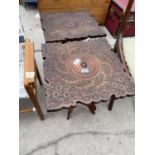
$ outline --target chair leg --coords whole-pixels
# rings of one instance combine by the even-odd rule
[[[69,120],[72,112],[73,112],[74,108],[72,105],[68,110],[67,120]]]
[[[112,111],[113,106],[115,98],[115,95],[112,95],[109,103],[108,110],[111,111]]]
[[[28,93],[33,105],[34,105],[35,108],[37,113],[41,120],[44,120],[44,116],[40,106],[37,100],[36,96],[33,91],[30,87],[31,86],[28,86],[24,88],[27,90],[27,94]]]
[[[87,106],[92,114],[95,114],[96,108],[96,106],[94,102],[90,103],[92,104],[87,105]]]
[[[36,71],[37,77],[41,86],[42,86],[42,82],[40,74],[36,63],[35,61]]]

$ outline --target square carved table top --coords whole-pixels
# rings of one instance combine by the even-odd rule
[[[106,33],[102,31],[98,24],[88,11],[77,11],[79,12],[74,12],[56,13],[41,13],[41,21],[42,27],[44,34],[46,42],[50,42],[63,41],[68,40],[85,38],[89,37],[106,36]]]
[[[72,106],[77,106],[77,102],[81,102],[85,104],[89,104],[92,102],[98,102],[102,100],[106,101],[112,96],[110,95],[115,95],[116,98],[123,97],[134,94],[134,84],[133,80],[129,74],[124,72],[123,66],[115,53],[111,51],[110,47],[107,43],[105,39],[100,38],[87,41],[83,41],[69,42],[64,44],[58,43],[48,43],[43,45],[44,72],[45,84],[45,88],[47,107],[47,111],[51,111],[58,110],[64,108],[68,108]]]

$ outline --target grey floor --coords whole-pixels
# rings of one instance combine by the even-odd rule
[[[95,115],[92,115],[85,106],[80,106],[74,111],[70,120],[66,120],[67,110],[62,110],[58,112],[48,113],[46,111],[45,101],[44,94],[44,89],[38,85],[38,99],[40,103],[44,113],[45,117],[45,121],[40,121],[35,113],[30,113],[20,114],[19,120],[20,122],[19,128],[20,148],[20,155],[134,155],[134,133],[135,129],[134,122],[134,97],[129,97],[122,99],[116,100],[114,106],[113,111],[109,112],[107,109],[108,102],[100,102],[97,106],[97,110]],[[38,15],[38,11],[34,9],[29,9],[25,10],[21,5],[20,8],[20,16],[26,35],[26,37],[33,41],[34,41],[36,51],[35,55],[40,72],[43,78],[43,73],[41,53],[41,44],[44,43],[44,39],[39,20]],[[108,36],[107,37],[108,42],[113,46],[115,41],[107,31]],[[26,101],[28,105],[31,101]],[[25,105],[22,101],[21,104]]]

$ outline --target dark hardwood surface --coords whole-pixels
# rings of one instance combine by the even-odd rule
[[[124,67],[120,60],[114,52],[112,52],[110,47],[105,39],[95,39],[87,42],[85,41],[69,42],[64,44],[58,43],[48,43],[43,46],[44,71],[46,96],[47,111],[53,111],[58,110],[64,108],[76,107],[78,102],[88,105],[93,102],[105,101],[110,99],[112,95],[115,95],[115,98],[123,97],[134,94],[134,83],[130,75],[124,71]]]
[[[41,13],[41,19],[42,27],[44,34],[46,42],[60,42],[69,40],[76,39],[91,37],[97,37],[106,36],[106,33],[102,30],[101,32],[101,27],[99,27],[95,19],[91,15],[88,11],[77,11],[79,12],[73,11],[75,12],[57,13]]]

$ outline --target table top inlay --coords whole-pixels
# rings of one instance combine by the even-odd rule
[[[46,97],[47,105],[47,110],[50,111],[54,110],[58,110],[62,108],[68,108],[71,106],[77,106],[77,101],[82,102],[85,104],[89,104],[92,102],[97,102],[103,100],[107,100],[114,94],[116,98],[123,97],[134,94],[134,84],[133,80],[129,74],[124,72],[123,67],[118,58],[116,54],[112,52],[110,47],[107,43],[105,39],[92,39],[94,40],[85,41],[69,42],[64,44],[58,43],[49,43],[43,45],[44,72],[45,82]]]
[[[86,38],[90,36],[92,37],[101,36],[106,36],[106,33],[102,31],[95,20],[88,11],[79,11],[77,12],[73,11],[75,12],[56,13],[41,13],[41,22],[45,38],[46,42],[63,41],[63,40],[72,39]]]

